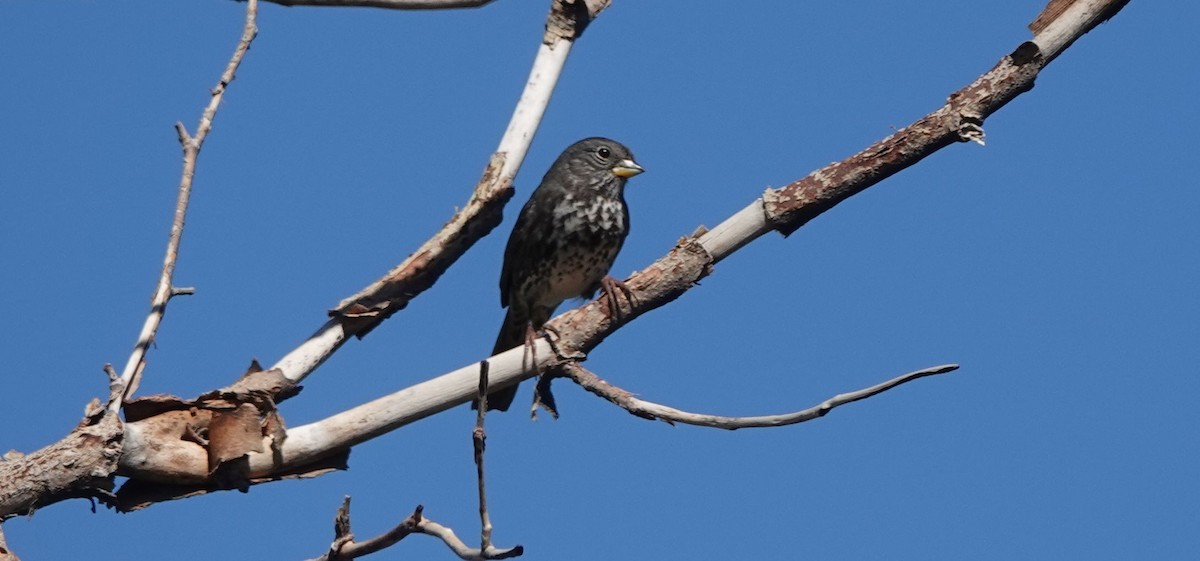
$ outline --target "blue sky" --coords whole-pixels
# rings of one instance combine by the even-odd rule
[[[1194,559],[1200,556],[1200,444],[1200,313],[1196,182],[1191,171],[1198,118],[1194,3],[1133,2],[1120,15],[1077,43],[1043,72],[1035,87],[986,122],[987,146],[954,145],[828,212],[786,239],[770,234],[720,264],[702,286],[620,330],[591,355],[590,369],[647,399],[691,410],[734,415],[788,411],[919,368],[956,361],[960,372],[918,382],[792,428],[728,432],[643,422],[561,381],[556,387],[563,419],[531,423],[522,413],[489,416],[489,488],[497,545],[525,544],[527,559],[1013,559]],[[547,1],[499,0],[481,10],[423,13],[262,6],[260,32],[204,146],[176,280],[199,291],[172,304],[147,368],[142,393],[195,394],[231,382],[253,357],[271,363],[322,323],[325,310],[402,260],[462,205],[505,127],[539,41]],[[694,6],[617,0],[577,44],[518,181],[506,222],[400,314],[329,361],[282,410],[290,425],[302,424],[479,359],[489,350],[501,319],[496,280],[511,218],[559,150],[579,138],[604,134],[629,144],[648,172],[629,183],[633,231],[613,271],[621,277],[650,263],[698,225],[715,225],[763,192],[851,154],[934,109],[1024,40],[1041,1],[885,3],[740,2]],[[0,244],[5,395],[0,414],[0,449],[31,451],[65,435],[89,399],[104,392],[103,363],[124,363],[140,327],[159,268],[180,172],[173,122],[192,128],[241,31],[243,5],[226,2],[5,2],[1,8]],[[348,472],[163,504],[133,514],[91,513],[84,501],[61,503],[3,525],[10,545],[25,559],[112,559],[308,559],[329,546],[334,509],[351,494],[356,534],[374,536],[424,503],[427,515],[473,541],[477,533],[470,434],[473,417],[464,406],[355,448]],[[453,559],[439,542],[416,535],[374,559]]]

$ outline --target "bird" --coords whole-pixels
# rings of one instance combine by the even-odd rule
[[[623,195],[627,180],[645,171],[625,145],[607,138],[591,137],[572,144],[558,156],[521,210],[506,245],[499,283],[501,304],[507,311],[493,349],[493,355],[524,344],[530,336],[544,325],[562,302],[575,297],[590,298],[600,289],[609,294],[610,303],[615,303],[614,286],[627,291],[621,283],[608,277],[608,273],[629,232],[629,212]],[[487,408],[503,411],[508,409],[516,395],[517,385],[488,393]]]

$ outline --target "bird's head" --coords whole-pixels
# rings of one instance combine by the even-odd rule
[[[594,174],[608,174],[624,180],[644,172],[644,168],[636,162],[632,153],[626,146],[614,140],[598,137],[592,137],[577,142],[566,149],[560,157],[575,173]]]

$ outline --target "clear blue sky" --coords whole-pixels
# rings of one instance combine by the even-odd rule
[[[525,544],[528,559],[1200,559],[1200,320],[1195,135],[1200,126],[1195,3],[1137,1],[1048,66],[1033,89],[986,122],[987,146],[955,145],[832,210],[787,239],[770,234],[719,265],[702,286],[621,330],[593,353],[589,367],[644,398],[706,413],[760,414],[792,410],[917,368],[957,361],[962,371],[909,385],[803,425],[731,433],[641,421],[561,381],[556,387],[564,418],[531,423],[522,413],[490,416],[490,493],[497,545]],[[272,362],[318,327],[330,307],[404,258],[461,206],[504,129],[539,40],[547,1],[500,0],[481,10],[425,13],[262,6],[259,35],[204,147],[176,282],[199,291],[172,304],[149,363],[142,393],[195,394],[231,382],[253,357]],[[329,361],[283,409],[289,424],[302,424],[479,359],[490,347],[501,318],[496,281],[511,217],[559,150],[580,137],[603,134],[626,142],[649,171],[629,184],[633,231],[614,271],[621,276],[648,264],[701,223],[711,227],[761,194],[851,154],[933,109],[1024,40],[1042,1],[901,3],[717,2],[700,5],[617,0],[578,43],[523,170],[505,223],[403,312]],[[64,436],[90,398],[104,392],[103,363],[123,363],[140,327],[161,260],[180,170],[173,122],[194,124],[241,31],[243,6],[226,0],[166,2],[5,2],[0,8],[0,239],[3,375],[0,448],[30,451]],[[427,514],[475,542],[477,528],[469,413],[464,407],[409,426],[353,450],[349,472],[163,504],[132,514],[90,513],[86,501],[61,503],[3,525],[10,544],[24,559],[272,559],[302,559],[320,554],[332,539],[331,519],[343,495],[353,495],[356,534],[374,536],[424,503]],[[440,542],[416,535],[377,559],[452,559]]]

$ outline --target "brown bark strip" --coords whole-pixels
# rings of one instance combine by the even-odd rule
[[[565,39],[572,41],[580,37],[590,22],[610,4],[610,0],[555,0],[552,4],[550,13],[547,19],[545,35],[543,41],[546,45],[552,45],[557,41]]]
[[[915,164],[929,155],[956,142],[974,141],[983,144],[983,121],[1021,94],[1032,89],[1038,73],[1069,44],[1118,12],[1129,0],[1053,0],[1031,26],[1038,35],[1077,4],[1087,3],[1087,8],[1094,11],[1070,30],[1070,40],[1063,44],[1052,45],[1049,52],[1042,52],[1036,42],[1025,42],[999,61],[992,69],[967,86],[950,95],[941,108],[845,160],[828,165],[782,188],[765,191],[763,198],[767,217],[775,229],[786,236],[842,201]]]
[[[121,486],[111,504],[118,512],[129,512],[142,509],[160,502],[187,498],[237,488],[244,491],[254,485],[285,480],[313,478],[330,472],[347,470],[350,451],[346,449],[308,464],[287,467],[267,476],[249,478],[239,482],[241,487],[231,486],[228,482],[215,480],[196,483],[179,483],[161,482],[142,479],[131,479]]]
[[[491,158],[466,207],[455,214],[445,226],[415,252],[381,278],[356,294],[342,301],[329,315],[340,319],[345,333],[361,338],[381,322],[405,307],[411,299],[431,287],[449,267],[478,241],[501,223],[503,206],[515,194],[511,182],[500,178],[500,170],[504,162],[504,155],[497,153]]]
[[[632,294],[629,308],[616,316],[610,314],[606,295],[586,305],[558,316],[545,327],[557,354],[568,359],[580,358],[603,341],[605,337],[627,322],[640,315],[667,304],[677,298],[710,273],[713,257],[693,238],[682,238],[670,252],[647,268],[633,275],[626,283]]]
[[[982,122],[1017,96],[1031,89],[1044,62],[1033,43],[1024,43],[1013,53],[1004,57],[995,67],[964,88],[950,95],[945,105],[932,113],[843,161],[830,164],[782,188],[766,190],[763,197],[767,216],[775,229],[786,236],[842,201],[913,165],[933,153],[951,144],[973,140],[982,142]]]

